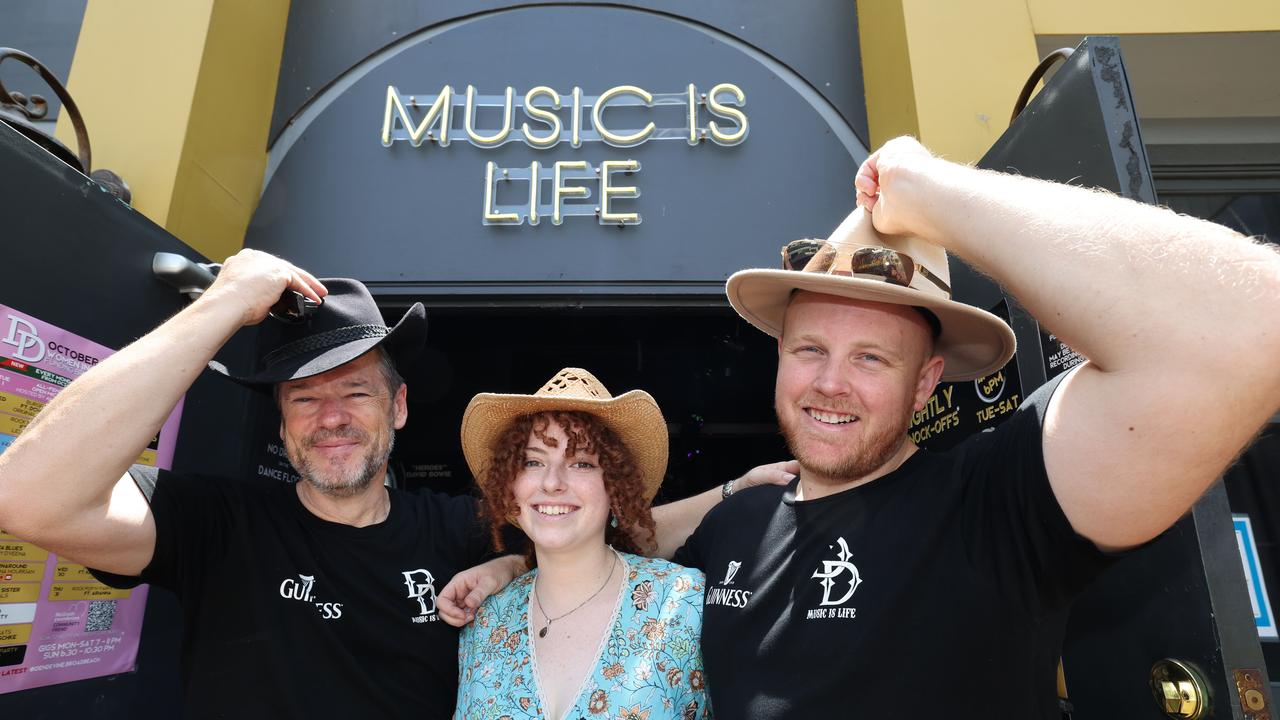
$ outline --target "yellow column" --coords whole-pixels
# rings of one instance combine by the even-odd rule
[[[289,4],[286,0],[89,0],[67,85],[84,115],[92,143],[94,168],[103,167],[117,171],[132,187],[135,208],[205,255],[219,260],[239,249],[260,192],[266,161],[266,150]],[[59,139],[73,147],[74,132],[64,113],[56,128]]]
[[[982,0],[968,3],[948,0],[863,0],[857,4],[868,119],[873,149],[896,135],[914,134],[935,152],[964,163],[978,160],[1008,126],[1008,119],[1021,86],[1038,61],[1035,40],[1025,0]]]
[[[919,136],[915,90],[907,41],[908,32],[904,23],[903,0],[862,0],[856,4],[871,149],[877,148],[887,140],[903,134]]]

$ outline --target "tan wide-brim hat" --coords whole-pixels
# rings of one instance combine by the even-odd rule
[[[749,269],[734,273],[726,282],[726,294],[734,309],[748,322],[773,337],[781,337],[786,309],[794,292],[801,290],[852,299],[913,306],[928,309],[939,319],[941,330],[934,347],[945,360],[943,380],[956,381],[977,379],[994,372],[1005,365],[1017,349],[1014,333],[1004,320],[985,310],[952,300],[949,290],[944,290],[926,276],[932,274],[949,288],[950,280],[947,256],[941,247],[916,237],[882,235],[874,229],[869,214],[859,207],[841,223],[826,241],[843,253],[863,247],[889,249],[910,257],[918,267],[908,286],[895,284],[875,275],[828,274],[827,269],[811,270],[812,262],[801,270]]]
[[[551,411],[575,411],[589,413],[597,417],[617,435],[631,453],[641,476],[645,503],[651,501],[662,482],[668,462],[668,435],[666,423],[655,400],[645,391],[633,390],[614,397],[594,375],[580,368],[564,368],[533,395],[482,393],[472,398],[464,413],[461,429],[461,441],[465,458],[477,483],[483,489],[488,482],[487,471],[496,443],[512,421],[521,416]]]

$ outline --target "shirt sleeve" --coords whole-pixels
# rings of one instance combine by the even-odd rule
[[[135,466],[128,471],[149,503],[156,527],[155,547],[151,561],[138,576],[126,576],[92,570],[92,574],[105,584],[115,587],[133,587],[142,583],[150,583],[173,590],[181,596],[201,591],[191,585],[200,581],[202,568],[207,567],[210,558],[224,547],[229,525],[235,514],[235,497],[225,481],[185,475],[143,466]]]
[[[452,512],[455,516],[454,521],[448,524],[452,527],[465,528],[466,557],[470,567],[497,556],[488,531],[487,522],[480,516],[478,499],[470,495],[461,495],[451,499]]]
[[[463,567],[472,567],[504,554],[520,553],[524,546],[519,542],[525,537],[519,530],[509,525],[510,531],[503,529],[502,534],[508,549],[497,551],[490,536],[487,519],[480,515],[480,505],[478,499],[471,495],[452,496],[431,490],[424,489],[419,491],[434,507],[433,516],[436,521],[436,540],[453,549],[453,555]]]
[[[963,448],[960,469],[964,490],[961,525],[969,561],[997,585],[1002,594],[1017,596],[1025,607],[1062,607],[1114,559],[1075,532],[1053,493],[1044,464],[1042,430],[1047,407],[1065,374],[1045,384],[1029,396],[1013,417],[994,431],[979,434]]]

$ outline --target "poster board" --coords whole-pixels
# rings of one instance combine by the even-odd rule
[[[128,671],[135,665],[147,594],[146,585],[126,590],[111,589],[95,580],[83,566],[17,538],[0,528],[0,694]],[[115,351],[0,303],[0,453],[6,450],[35,417],[65,386]],[[182,407],[181,399],[159,432],[135,462],[167,469],[171,468]]]

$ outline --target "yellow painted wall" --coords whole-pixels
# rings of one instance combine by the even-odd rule
[[[1039,35],[1064,34],[1131,34],[1280,31],[1280,0],[1229,0],[1225,2],[1190,2],[1186,0],[1063,0],[1025,0],[1035,33]]]
[[[94,167],[107,167],[122,175],[132,188],[135,208],[205,255],[219,260],[239,249],[260,192],[266,163],[266,148],[288,12],[288,0],[89,0],[67,87],[84,113],[94,151]],[[56,129],[60,140],[74,144],[74,133],[64,113]]]
[[[92,147],[94,167],[111,168],[131,185],[134,207],[162,226],[167,223],[173,189],[183,148],[213,0],[186,0],[182,2],[141,2],[105,0],[89,0],[67,85],[84,117]],[[66,113],[61,113],[55,134],[65,143],[74,147],[74,133]]]
[[[918,112],[912,70],[912,59],[907,49],[907,29],[905,24],[903,3],[896,0],[873,2],[862,0],[858,5],[859,40],[868,110],[868,127],[873,147],[877,147],[886,140],[904,134],[919,135],[917,118]],[[871,111],[873,98],[875,112]]]
[[[989,0],[959,3],[946,0],[864,0],[858,4],[859,23],[871,142],[874,148],[896,135],[914,134],[936,152],[960,161],[970,161],[980,156],[1004,130],[1021,85],[1038,60],[1030,20],[1024,0]]]
[[[1004,132],[1020,87],[1038,59],[1024,0],[987,0],[978,3],[937,0],[911,0],[904,4],[914,79],[920,136],[937,153],[963,161],[975,160]],[[970,33],[984,41],[956,43],[956,36]]]
[[[1034,39],[1047,35],[1251,32],[1280,30],[1280,0],[1241,0],[1208,4],[1183,0],[975,0],[860,0],[857,4],[870,135],[873,149],[898,134],[914,134],[934,151],[963,162],[977,161],[1008,126],[1011,109],[1025,80],[1039,61]]]
[[[219,260],[241,249],[245,232],[260,195],[267,161],[267,148],[288,12],[288,0],[217,0],[209,27],[204,56],[187,128],[187,138],[172,199],[167,230],[210,257]]]

